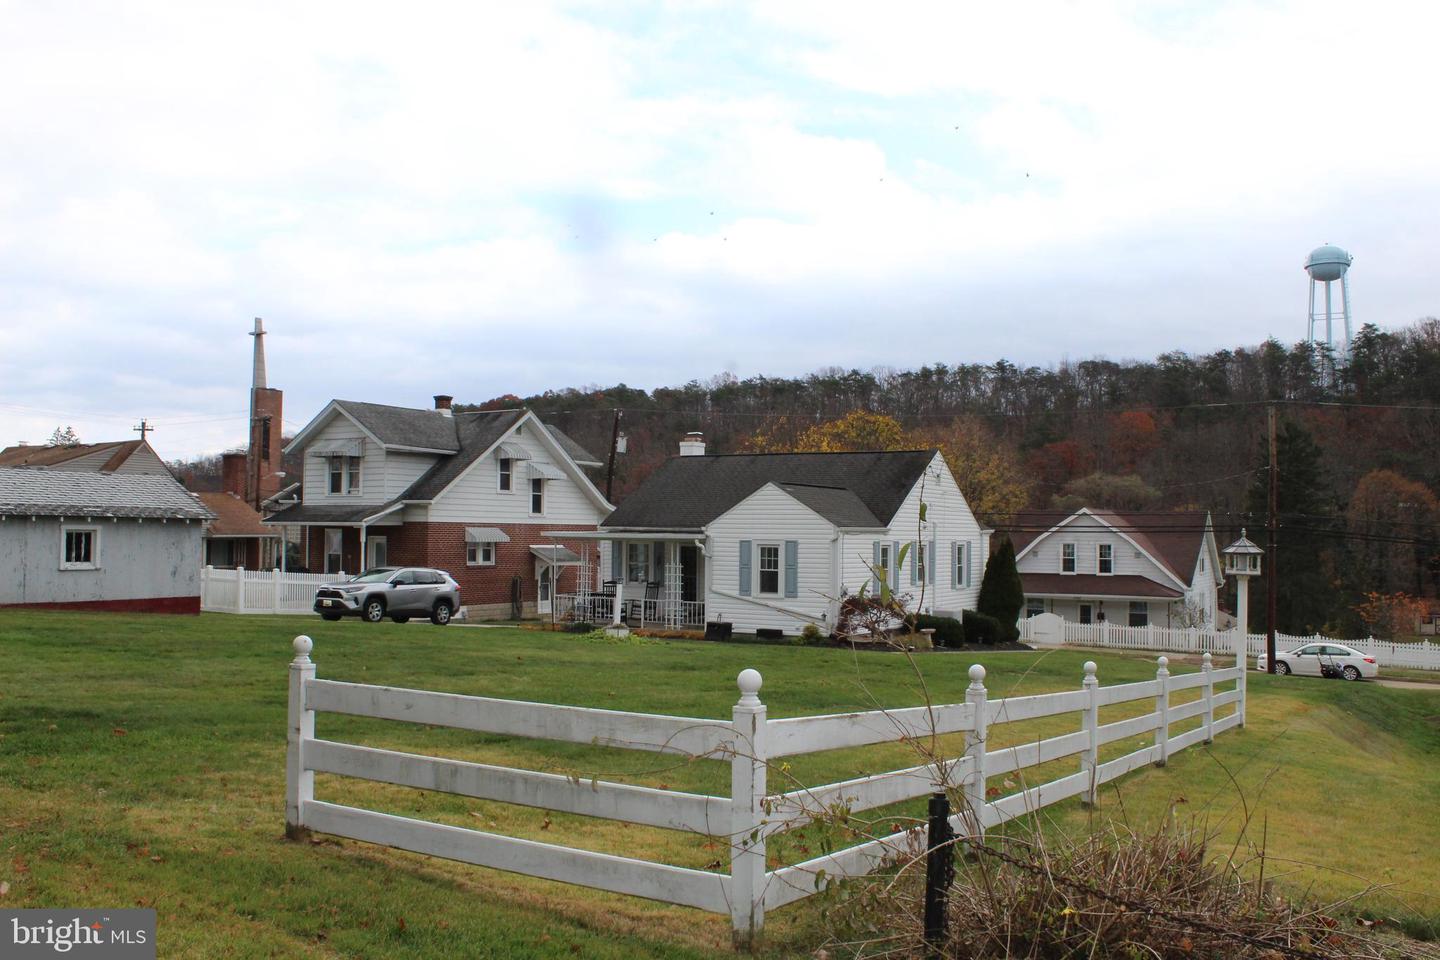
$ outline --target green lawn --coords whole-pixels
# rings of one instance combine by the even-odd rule
[[[328,838],[298,844],[282,840],[286,666],[295,632],[313,636],[319,677],[699,717],[728,717],[740,668],[758,668],[771,717],[920,703],[921,688],[905,658],[893,654],[685,641],[602,642],[561,634],[263,617],[144,617],[0,611],[0,881],[10,885],[3,906],[154,906],[159,912],[162,956],[702,957],[728,954],[728,921],[721,917]],[[1099,813],[1146,824],[1174,809],[1205,816],[1224,837],[1236,829],[1240,795],[1264,817],[1274,872],[1325,897],[1354,893],[1369,878],[1395,885],[1366,904],[1376,912],[1440,915],[1430,891],[1440,889],[1440,693],[1251,675],[1250,726],[1107,787]],[[321,776],[316,797],[516,835],[703,868],[725,858],[723,847],[700,837]],[[714,761],[680,762],[647,754],[322,715],[319,736],[700,792],[726,793],[728,769]],[[991,696],[1077,688],[1085,654],[985,654]],[[814,785],[918,762],[909,747],[884,745],[793,759],[786,776]],[[822,934],[814,903],[781,910],[767,920],[772,953],[807,952]],[[919,659],[930,694],[939,702],[963,699],[970,654],[933,654]],[[1154,663],[1140,657],[1097,656],[1105,684],[1151,678]],[[1074,727],[1068,718],[996,728],[999,745]],[[1096,816],[1070,800],[1048,810],[1055,829],[1086,829]],[[802,833],[771,846],[772,857],[788,863],[815,855],[813,834]],[[1076,769],[1068,759],[1037,772],[1041,780]],[[1105,721],[1142,710],[1108,710]]]

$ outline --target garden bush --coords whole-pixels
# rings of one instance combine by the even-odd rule
[[[976,611],[966,610],[963,614],[963,626],[964,636],[969,638],[970,642],[989,645],[1007,639],[1008,635],[1000,621],[993,617]]]
[[[934,629],[934,641],[937,646],[946,647],[960,647],[965,643],[966,637],[965,629],[961,621],[955,618],[920,614],[915,617],[915,630]]]

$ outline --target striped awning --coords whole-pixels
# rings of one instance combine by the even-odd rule
[[[518,444],[507,442],[501,442],[497,448],[497,457],[515,460],[526,460],[531,459],[531,454],[526,448]]]
[[[510,538],[503,530],[493,527],[466,527],[465,540],[469,543],[500,543],[509,542]]]
[[[363,441],[359,439],[349,440],[333,441],[317,444],[308,451],[313,455],[327,457],[337,456],[360,457],[363,452]]]
[[[539,477],[552,480],[563,480],[566,476],[564,472],[559,468],[550,464],[532,461],[529,466],[532,477]]]

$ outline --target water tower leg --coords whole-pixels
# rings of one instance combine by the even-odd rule
[[[1309,284],[1308,333],[1307,342],[1313,344],[1315,337],[1315,324],[1316,320],[1315,305],[1315,281],[1312,279]]]
[[[1343,353],[1348,356],[1350,346],[1353,336],[1351,316],[1350,299],[1348,284],[1348,272],[1341,277],[1342,291],[1342,300],[1346,341]]]

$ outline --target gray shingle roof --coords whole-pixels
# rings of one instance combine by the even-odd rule
[[[845,488],[786,483],[780,485],[783,490],[835,525],[844,528],[872,528],[885,526],[853,491]]]
[[[0,515],[39,516],[74,516],[208,520],[215,516],[201,501],[168,475],[127,475],[30,468],[0,468]]]
[[[302,503],[287,507],[266,517],[263,522],[268,525],[339,523],[343,524],[358,523],[376,514],[385,509],[385,505],[372,504],[364,505],[347,504],[333,505],[307,505]]]
[[[337,399],[334,403],[352,417],[383,444],[414,447],[455,452],[460,448],[455,417],[436,411]]]
[[[523,410],[456,413],[454,419],[459,445],[456,454],[441,459],[407,489],[398,500],[429,500],[435,497],[513,426],[525,414]]]
[[[602,461],[562,431],[552,423],[544,423],[545,428],[572,459],[579,465],[600,465]]]
[[[700,529],[769,482],[835,488],[847,490],[871,516],[858,525],[887,526],[937,451],[935,450],[838,453],[743,454],[672,457],[663,464],[602,523],[612,528]],[[859,519],[855,503],[835,495],[819,492],[807,494],[814,500],[852,519]]]

